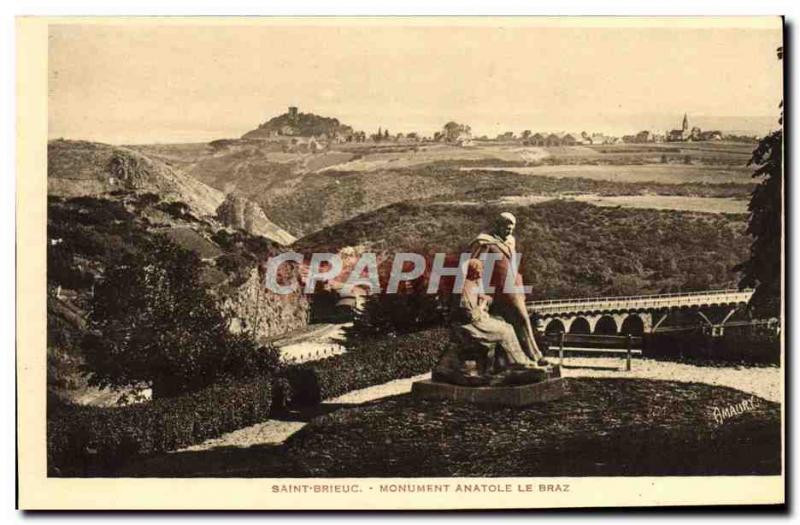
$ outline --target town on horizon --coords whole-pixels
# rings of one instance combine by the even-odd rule
[[[240,139],[216,139],[212,144],[220,145],[239,140],[253,140],[287,144],[291,147],[307,148],[311,153],[333,144],[356,143],[389,143],[394,142],[417,143],[444,143],[465,147],[474,145],[478,142],[501,142],[518,143],[524,146],[547,147],[590,145],[633,144],[676,142],[701,142],[710,141],[755,142],[759,137],[755,134],[742,134],[726,133],[719,129],[705,130],[695,125],[690,125],[689,113],[684,113],[679,127],[661,132],[644,129],[631,134],[616,135],[588,130],[577,132],[559,132],[525,129],[520,132],[508,131],[493,136],[477,135],[468,123],[446,122],[441,130],[429,135],[416,132],[394,133],[387,127],[379,126],[371,132],[356,130],[351,126],[341,123],[338,119],[301,112],[298,106],[289,106],[286,112],[261,124],[257,128],[242,135]]]

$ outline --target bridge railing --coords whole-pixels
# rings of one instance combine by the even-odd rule
[[[663,294],[658,294],[626,296],[590,297],[586,298],[564,299],[559,299],[539,301],[531,301],[526,304],[530,308],[565,305],[571,305],[589,303],[606,303],[613,302],[617,303],[628,302],[632,302],[655,301],[661,299],[667,300],[679,298],[695,298],[705,296],[710,296],[715,297],[727,295],[742,294],[752,294],[753,290],[751,289],[740,290],[736,289],[727,289],[723,290],[713,290],[694,292],[679,292]]]

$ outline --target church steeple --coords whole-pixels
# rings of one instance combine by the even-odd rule
[[[683,118],[682,129],[685,132],[689,130],[688,117],[686,113],[685,113]]]

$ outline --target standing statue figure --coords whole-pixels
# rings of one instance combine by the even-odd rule
[[[496,219],[491,233],[482,233],[475,238],[470,245],[471,257],[478,258],[483,254],[498,254],[491,257],[497,258],[489,282],[494,287],[492,313],[500,316],[508,323],[513,326],[523,350],[533,361],[543,366],[549,364],[537,346],[525,301],[525,292],[513,290],[505,290],[506,281],[510,271],[515,272],[511,279],[515,288],[521,289],[523,282],[522,278],[517,269],[512,266],[512,259],[516,253],[516,242],[513,234],[516,224],[516,219],[512,213],[504,212]]]

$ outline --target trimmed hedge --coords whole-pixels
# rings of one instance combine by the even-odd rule
[[[323,400],[341,395],[350,391],[424,373],[431,370],[440,356],[450,343],[448,332],[444,327],[390,338],[363,339],[349,345],[348,352],[319,361],[288,366],[283,373],[291,387],[291,403],[298,405],[314,405]]]
[[[191,445],[222,434],[266,420],[270,412],[272,401],[271,375],[251,380],[217,384],[197,392],[173,398],[158,399],[148,403],[116,408],[105,408],[68,405],[52,397],[48,399],[47,436],[48,476],[100,476],[109,475],[124,462],[135,456],[163,452]]]
[[[266,375],[251,380],[218,384],[194,393],[172,398],[158,399],[148,403],[116,408],[89,407],[65,404],[54,397],[48,399],[47,436],[48,476],[110,476],[130,458],[169,451],[191,445],[268,419],[274,398],[277,407],[286,403],[304,406],[317,404],[324,399],[338,396],[354,390],[430,371],[449,344],[447,329],[438,328],[395,337],[376,339],[361,339],[350,344],[347,353],[314,362],[288,366],[276,378]]]

